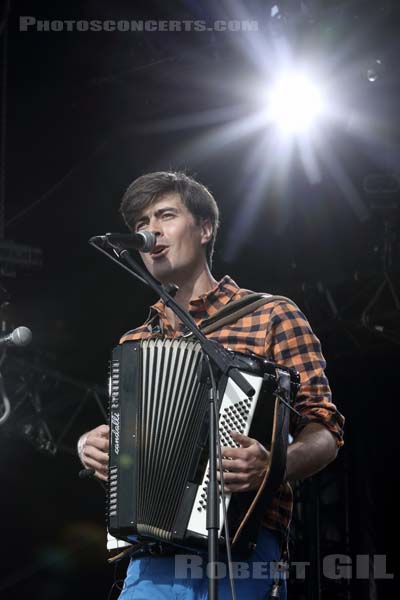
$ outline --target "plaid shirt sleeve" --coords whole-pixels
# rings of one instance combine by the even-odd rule
[[[303,416],[302,420],[294,414],[291,423],[291,434],[295,437],[308,422],[318,422],[325,426],[335,437],[338,447],[343,446],[343,432],[344,418],[332,402],[331,392],[325,372],[326,363],[322,354],[320,342],[313,332],[309,323],[305,316],[295,304],[289,301],[279,301],[274,307],[270,315],[270,323],[266,336],[266,355],[271,357],[277,363],[294,368],[300,373],[300,387],[294,405],[297,411]]]

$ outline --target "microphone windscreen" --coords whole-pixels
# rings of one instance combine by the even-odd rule
[[[31,342],[32,338],[32,333],[29,328],[24,326],[20,326],[13,331],[11,337],[13,342],[15,346],[19,346],[22,347],[27,345]]]

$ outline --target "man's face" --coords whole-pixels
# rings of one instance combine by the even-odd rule
[[[181,286],[187,280],[200,270],[206,264],[205,251],[205,246],[212,236],[212,226],[206,219],[202,224],[197,224],[193,216],[181,201],[179,194],[175,193],[167,193],[158,199],[141,213],[136,221],[135,228],[136,232],[148,230],[154,232],[157,237],[157,244],[152,253],[140,253],[147,270],[156,278],[163,283],[174,282]]]

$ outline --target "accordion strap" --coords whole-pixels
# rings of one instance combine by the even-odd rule
[[[211,317],[203,322],[200,327],[201,331],[206,335],[226,326],[251,313],[266,304],[281,300],[293,302],[286,297],[279,295],[271,295],[251,292],[247,295],[237,300],[231,301]]]

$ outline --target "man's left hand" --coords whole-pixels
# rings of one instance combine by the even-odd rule
[[[232,430],[230,433],[233,440],[241,445],[239,448],[221,447],[222,453],[222,464],[224,471],[223,475],[224,481],[224,488],[226,492],[243,492],[258,489],[264,477],[269,465],[270,454],[257,440],[253,439]],[[220,479],[220,473],[218,470],[218,479]]]

